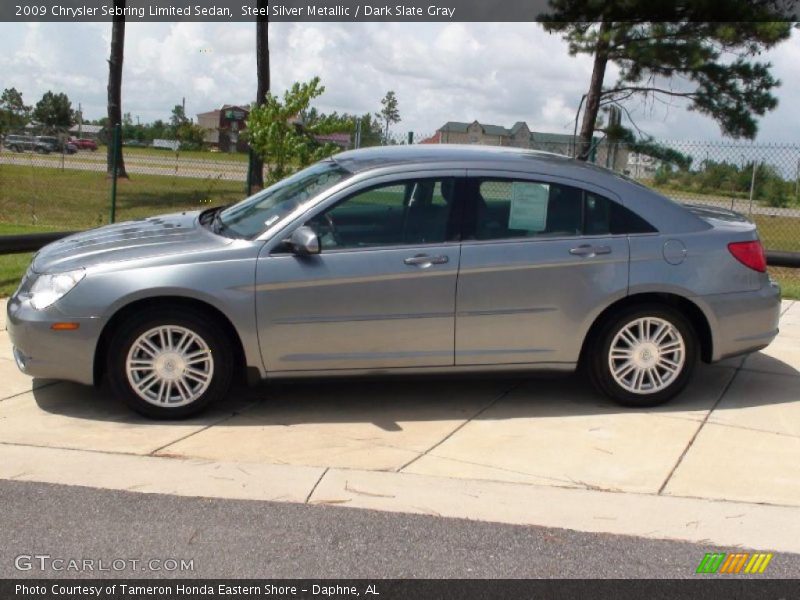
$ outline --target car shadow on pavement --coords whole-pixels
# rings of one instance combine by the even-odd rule
[[[703,413],[716,405],[745,379],[754,380],[736,393],[735,408],[797,402],[796,385],[788,385],[800,371],[764,353],[756,357],[758,370],[740,369],[731,385],[735,370],[742,360],[722,366],[699,365],[688,388],[669,403],[658,407],[637,409],[620,406],[598,394],[582,374],[560,375],[549,374],[432,376],[381,377],[352,379],[283,380],[264,384],[251,388],[241,385],[234,388],[227,399],[199,415],[183,422],[212,425],[225,420],[225,425],[250,426],[343,423],[372,423],[386,432],[401,431],[403,422],[461,420],[485,417],[496,420],[520,418],[544,418],[635,413]],[[113,396],[107,386],[96,388],[68,383],[58,383],[35,389],[33,394],[39,408],[48,413],[72,418],[145,425],[153,422],[134,413]]]

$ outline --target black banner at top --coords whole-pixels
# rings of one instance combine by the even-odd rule
[[[618,21],[699,21],[722,22],[765,21],[797,21],[800,13],[800,0],[660,0],[623,2],[588,0],[370,0],[191,0],[128,0],[122,3],[111,0],[1,0],[0,5],[0,22],[102,22],[124,17],[127,22],[190,21],[234,22],[261,19],[278,22],[524,22],[556,20],[586,22],[603,20]]]

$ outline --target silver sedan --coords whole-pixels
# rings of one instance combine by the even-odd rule
[[[599,391],[629,406],[651,406],[675,396],[686,384],[698,359],[710,362],[764,348],[776,336],[781,292],[767,275],[764,254],[754,224],[732,211],[681,205],[614,173],[555,155],[512,149],[442,145],[369,149],[338,154],[230,207],[167,215],[103,227],[62,239],[40,250],[8,306],[8,326],[18,367],[29,375],[96,384],[105,376],[119,397],[140,413],[159,418],[185,417],[226,396],[233,377],[243,373],[251,382],[274,378],[402,373],[406,374],[585,369]]]

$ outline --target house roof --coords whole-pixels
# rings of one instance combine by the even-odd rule
[[[503,126],[491,124],[484,124],[477,121],[470,123],[449,121],[438,130],[442,132],[466,133],[471,125],[477,123],[482,129],[485,134],[497,136],[507,136],[514,135],[522,126],[527,127],[526,122],[518,122],[510,129]]]
[[[527,127],[530,132],[530,143],[536,145],[557,145],[565,147],[574,143],[574,138],[572,134],[558,133],[551,133],[530,131],[526,122],[522,121],[518,121],[509,129],[501,126],[488,124],[483,124],[477,121],[470,123],[453,121],[449,121],[437,130],[437,133],[433,137],[423,141],[422,143],[439,143],[441,140],[441,134],[445,132],[462,133],[467,133],[470,126],[477,123],[487,135],[506,136],[514,136],[522,129]],[[598,146],[602,146],[606,144],[606,140],[599,140]]]
[[[516,135],[517,132],[524,127],[528,128],[527,124],[526,122],[518,121],[512,127],[510,131],[512,135]]]
[[[509,135],[509,130],[502,126],[487,124],[483,124],[477,121],[470,123],[451,121],[442,126],[439,131],[459,133],[466,133],[471,125],[478,124],[486,134],[491,135],[504,136]]]
[[[486,134],[491,135],[506,136],[510,133],[508,129],[502,126],[487,124],[480,124]]]
[[[447,121],[439,130],[439,131],[459,133],[466,133],[470,123],[457,122],[453,121]]]

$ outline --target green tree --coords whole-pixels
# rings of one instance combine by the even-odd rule
[[[205,132],[202,127],[189,121],[186,121],[178,126],[175,132],[175,138],[181,142],[181,149],[192,150],[198,150],[204,148]]]
[[[171,114],[170,121],[170,125],[176,133],[180,126],[190,122],[185,113],[185,109],[182,104],[178,104],[173,107]]]
[[[329,156],[338,151],[336,146],[329,144],[319,144],[313,136],[331,132],[332,122],[327,120],[305,126],[299,121],[298,116],[308,111],[311,101],[324,93],[324,88],[320,83],[320,79],[316,77],[306,83],[295,82],[292,87],[285,92],[282,100],[268,92],[263,104],[255,106],[250,112],[247,123],[248,136],[251,146],[263,161],[269,165],[266,183],[270,184],[279,181],[295,171],[313,162]]]
[[[708,115],[718,122],[724,136],[753,139],[758,131],[756,118],[775,108],[777,100],[770,92],[781,83],[772,76],[770,64],[753,60],[758,54],[790,36],[791,25],[776,9],[780,0],[755,0],[746,3],[733,0],[720,0],[711,6],[708,2],[677,3],[672,8],[662,7],[662,22],[633,22],[619,20],[624,13],[650,10],[654,4],[646,0],[552,0],[553,13],[543,16],[546,31],[559,33],[568,42],[570,54],[590,54],[594,59],[589,88],[582,101],[584,111],[577,146],[577,156],[584,161],[588,158],[600,108],[609,103],[621,103],[632,98],[680,98],[688,101],[688,109]],[[603,86],[608,63],[615,63],[619,69],[619,81],[608,87]],[[771,15],[775,22],[766,21]]]
[[[24,104],[23,98],[21,92],[12,87],[5,89],[0,97],[0,136],[22,128],[29,122],[31,107]]]
[[[122,140],[136,139],[136,126],[133,121],[131,113],[127,112],[123,114],[121,130],[121,134]]]
[[[74,113],[71,103],[65,93],[54,94],[52,91],[47,91],[36,104],[32,113],[32,118],[43,126],[45,130],[52,133],[69,129],[74,123]]]
[[[394,91],[389,91],[381,101],[382,108],[380,112],[376,113],[375,117],[383,123],[383,133],[384,143],[388,143],[390,125],[401,122],[398,101]]]
[[[368,147],[381,145],[383,141],[383,133],[381,123],[369,113],[366,113],[360,117],[355,117],[361,121],[360,136],[360,147]]]

